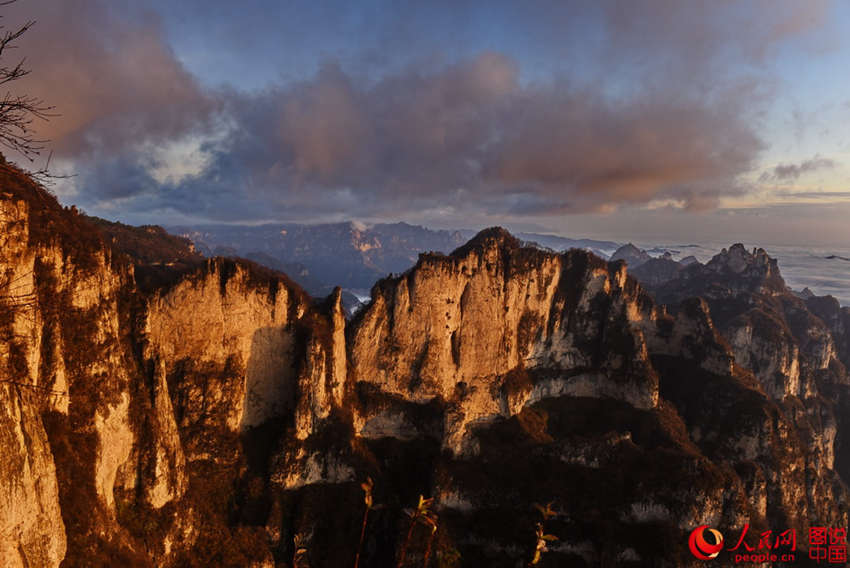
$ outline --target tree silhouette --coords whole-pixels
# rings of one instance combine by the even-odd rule
[[[7,64],[9,52],[16,48],[15,42],[33,27],[35,21],[28,21],[20,27],[9,30],[0,24],[0,144],[19,153],[31,162],[44,148],[46,141],[36,137],[32,129],[34,119],[48,120],[54,107],[48,106],[39,98],[24,94],[17,94],[9,90],[10,84],[28,75],[30,71],[25,65],[27,59],[23,58],[12,64]],[[5,7],[17,0],[7,0],[0,3],[0,7]]]

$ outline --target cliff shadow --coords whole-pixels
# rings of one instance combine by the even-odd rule
[[[249,358],[246,365],[244,404],[240,425],[242,445],[251,472],[260,475],[267,474],[269,458],[288,429],[294,425],[294,415],[297,386],[297,373],[299,365],[297,343],[294,326],[259,327],[253,334]]]

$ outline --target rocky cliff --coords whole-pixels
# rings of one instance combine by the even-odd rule
[[[542,566],[682,566],[694,562],[685,544],[689,530],[705,523],[731,532],[848,525],[846,480],[850,479],[847,414],[847,313],[831,303],[787,294],[773,260],[734,247],[709,264],[683,268],[651,290],[662,306],[627,273],[626,266],[577,249],[561,254],[525,247],[501,228],[485,230],[449,255],[426,253],[404,274],[377,282],[369,304],[347,323],[338,290],[322,301],[313,300],[283,275],[239,259],[197,259],[155,231],[145,231],[146,251],[166,250],[175,263],[137,256],[124,240],[130,229],[100,226],[66,208],[18,171],[4,165],[0,178],[0,441],[5,456],[0,477],[0,555],[5,566],[340,566],[353,565],[364,511],[361,481],[373,478],[376,507],[367,518],[360,566],[389,566],[403,553],[410,563],[422,564],[426,553],[441,566],[516,566],[528,562],[535,545],[536,503],[553,503],[546,529],[560,538],[549,544]],[[404,511],[421,495],[434,497],[435,533],[412,525]]]
[[[636,247],[633,243],[628,243],[620,247],[612,254],[611,259],[612,261],[623,260],[628,265],[630,269],[634,269],[651,260],[652,258],[647,252]]]
[[[318,385],[326,382],[329,392],[344,382],[345,358],[338,302],[326,315],[300,289],[283,276],[246,262],[215,260],[204,263],[195,259],[164,277],[137,284],[136,271],[150,266],[150,259],[129,258],[76,210],[60,208],[53,197],[11,167],[3,166],[0,200],[0,334],[0,393],[3,397],[2,448],[15,458],[5,462],[1,484],[5,501],[0,513],[4,566],[111,565],[120,562],[141,565],[211,561],[240,566],[246,560],[272,565],[271,551],[254,533],[229,521],[235,486],[265,460],[268,447],[295,425],[297,437],[324,417],[322,403],[304,403],[320,397]]]

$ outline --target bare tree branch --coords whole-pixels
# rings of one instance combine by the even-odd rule
[[[32,163],[44,148],[47,140],[37,138],[33,132],[32,126],[34,119],[45,120],[55,116],[52,112],[55,108],[45,104],[43,100],[29,95],[15,94],[8,90],[4,94],[0,92],[0,144],[19,153]],[[16,48],[15,41],[31,29],[35,22],[29,21],[19,28],[12,30],[6,30],[0,25],[0,86],[7,85],[28,75],[31,71],[25,67],[26,59],[22,58],[15,65],[7,65],[3,60],[8,51]],[[12,4],[15,0],[0,1],[0,7]],[[42,172],[46,175],[46,167]]]

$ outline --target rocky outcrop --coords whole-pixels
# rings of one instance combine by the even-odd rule
[[[358,423],[361,436],[407,440],[433,436],[453,457],[434,466],[444,476],[439,489],[447,493],[445,511],[458,516],[458,533],[470,535],[461,545],[466,552],[475,549],[480,562],[493,563],[506,554],[499,544],[511,539],[494,527],[483,529],[470,520],[513,505],[511,515],[522,517],[522,500],[494,499],[494,492],[517,493],[516,483],[474,473],[478,466],[511,472],[510,479],[540,481],[532,469],[542,469],[574,488],[589,470],[602,485],[615,484],[620,467],[634,472],[635,464],[622,459],[629,454],[642,463],[659,451],[667,452],[667,465],[643,469],[636,482],[647,489],[661,477],[674,484],[636,496],[621,495],[605,509],[621,523],[615,528],[577,522],[572,514],[562,529],[567,532],[634,531],[652,522],[680,529],[704,523],[740,527],[746,522],[806,525],[813,518],[843,519],[830,499],[842,499],[846,491],[833,470],[836,428],[833,409],[811,404],[802,411],[795,383],[780,384],[770,391],[742,363],[734,346],[757,349],[750,336],[730,345],[714,322],[705,300],[681,301],[673,317],[660,310],[626,274],[622,263],[606,263],[577,250],[559,256],[520,247],[510,236],[499,230],[485,232],[448,257],[427,255],[405,276],[380,283],[357,325],[350,351],[357,385],[370,384]],[[617,442],[577,442],[576,435],[587,435],[592,419],[559,428],[566,410],[586,416],[578,406],[594,407],[611,420],[604,429]],[[597,564],[609,554],[599,542],[565,543],[563,556]],[[440,403],[443,423],[422,431],[408,401]],[[556,483],[519,492],[528,500],[543,499],[543,493],[576,502]],[[633,436],[634,423],[648,420],[649,438]],[[751,275],[733,262],[729,268],[743,279]],[[532,450],[535,466],[526,468],[521,463]],[[640,547],[632,550],[640,559],[651,553]],[[712,468],[718,467],[737,472],[729,477]],[[693,456],[705,456],[710,462],[689,462]],[[693,478],[682,474],[684,470],[699,472]],[[806,477],[819,481],[807,487]],[[724,271],[717,262],[710,270]],[[772,482],[758,485],[765,475]]]
[[[757,383],[756,388],[772,402],[764,410],[788,423],[769,435],[774,437],[785,431],[793,431],[803,442],[801,449],[809,448],[794,458],[787,454],[786,460],[797,464],[790,468],[784,462],[774,461],[778,477],[786,480],[784,492],[773,500],[788,500],[787,494],[799,493],[799,472],[805,471],[817,483],[809,486],[808,504],[796,507],[806,512],[797,514],[798,518],[827,515],[830,490],[824,481],[833,478],[850,479],[844,451],[848,447],[842,432],[847,432],[848,377],[840,347],[843,340],[842,311],[835,300],[817,298],[801,299],[784,285],[776,261],[759,248],[749,253],[740,244],[724,250],[704,266],[689,267],[665,282],[646,281],[646,285],[656,297],[678,311],[696,296],[704,298],[723,338],[727,340],[736,366],[750,373]],[[747,452],[758,456],[757,445],[746,442]],[[758,427],[761,432],[755,439],[761,439],[770,429]],[[781,446],[787,452],[788,444],[786,440]],[[757,461],[764,463],[763,455]]]
[[[156,296],[149,302],[144,332],[146,343],[145,358],[162,363],[167,381],[171,386],[170,396],[179,402],[177,412],[184,427],[197,427],[202,422],[215,421],[215,426],[239,433],[292,411],[295,401],[296,379],[295,375],[296,323],[309,307],[308,301],[274,279],[263,282],[252,281],[253,275],[250,268],[232,261],[217,259],[208,262],[201,271]]]
[[[4,455],[0,469],[0,554],[4,565],[13,568],[31,566],[58,566],[66,553],[66,536],[60,508],[57,478],[53,457],[43,425],[36,411],[39,406],[32,398],[40,396],[15,385],[7,383],[0,386],[0,409],[0,444]]]
[[[152,261],[134,262],[75,210],[60,208],[53,197],[14,169],[4,165],[0,205],[0,395],[3,401],[2,449],[11,457],[0,487],[7,500],[0,513],[4,566],[59,566],[121,561],[135,566],[179,562],[213,530],[229,525],[227,508],[205,508],[215,490],[230,490],[256,455],[270,450],[245,438],[275,422],[283,436],[300,399],[299,392],[324,375],[323,354],[328,354],[327,384],[343,384],[345,360],[339,309],[330,318],[315,312],[308,297],[284,277],[246,263],[222,260],[189,263],[181,275],[179,270],[137,286],[134,270]],[[313,403],[297,422],[311,428],[329,413],[324,400]],[[263,559],[271,554],[265,551],[236,553],[235,558]]]
[[[740,244],[736,244],[728,249],[724,249],[704,266],[706,271],[718,275],[733,290],[747,290],[752,292],[771,293],[784,293],[788,290],[780,274],[776,260],[769,257],[764,249],[756,248],[749,252]]]
[[[0,395],[4,400],[3,451],[11,458],[7,475],[2,476],[0,492],[10,499],[3,508],[4,562],[12,566],[57,565],[91,527],[91,519],[102,519],[100,530],[110,530],[112,523],[109,511],[113,505],[113,483],[128,456],[127,399],[120,394],[127,386],[130,373],[118,345],[122,342],[120,292],[131,277],[131,268],[114,265],[110,251],[99,245],[98,238],[79,230],[86,224],[75,225],[75,212],[61,210],[49,196],[8,165],[3,165],[0,172],[5,193],[0,196],[0,234],[4,235],[0,255]],[[72,488],[74,474],[62,446],[78,444],[88,474],[84,486]],[[86,493],[88,517],[71,519],[78,495]]]
[[[847,525],[846,490],[850,461],[845,316],[827,301],[802,300],[786,292],[774,260],[736,245],[706,265],[691,265],[650,289],[670,307],[657,304],[620,261],[608,262],[580,249],[559,254],[525,246],[502,229],[486,230],[450,254],[424,253],[409,272],[377,282],[368,305],[346,322],[340,289],[317,303],[284,276],[245,261],[226,259],[199,261],[170,239],[164,249],[187,261],[151,274],[157,257],[133,257],[133,247],[119,246],[122,235],[161,243],[162,233],[110,226],[109,239],[77,212],[61,208],[47,192],[10,168],[0,181],[0,447],[8,457],[0,477],[0,552],[9,566],[105,565],[152,566],[285,566],[298,552],[317,567],[352,563],[363,511],[360,483],[368,476],[375,481],[375,507],[368,519],[361,566],[392,566],[401,547],[418,564],[429,541],[425,531],[411,531],[404,511],[422,495],[432,496],[439,521],[432,552],[444,565],[511,566],[528,562],[537,518],[532,503],[554,502],[547,530],[560,536],[544,557],[551,565],[688,565],[687,532],[703,523],[731,530]]]
[[[658,285],[676,278],[679,272],[685,265],[675,261],[668,257],[648,259],[633,269],[630,266],[630,274],[634,275],[641,282],[650,285]]]
[[[737,364],[752,371],[770,398],[781,400],[786,396],[811,397],[817,390],[813,374],[829,367],[834,349],[830,332],[785,285],[776,263],[762,248],[749,252],[739,243],[718,254],[705,265],[695,264],[664,276],[658,273],[648,276],[639,270],[635,274],[659,301],[676,308],[686,298],[700,297],[705,299],[723,337],[728,341]]]
[[[636,268],[652,258],[647,252],[637,247],[631,243],[627,243],[616,250],[612,255],[610,259],[612,261],[616,261],[621,260],[625,261],[629,268],[632,269]]]
[[[841,307],[838,300],[831,296],[824,296],[818,297],[813,295],[806,297],[806,307],[816,316],[822,320],[829,330],[836,347],[838,357],[846,366],[850,366],[850,307]]]
[[[704,265],[697,263],[691,263],[676,273],[671,273],[669,279],[659,278],[655,281],[641,280],[653,293],[661,303],[675,303],[679,298],[689,295],[697,295],[707,298],[732,298],[741,294],[762,294],[770,296],[791,294],[780,273],[776,260],[771,258],[762,248],[755,249],[751,252],[747,251],[742,244],[735,244],[728,249],[724,249]]]
[[[627,287],[625,275],[584,251],[573,250],[562,256],[520,247],[516,240],[501,229],[483,233],[449,257],[425,255],[410,273],[399,279],[383,281],[376,288],[372,304],[364,310],[352,340],[351,357],[356,381],[375,385],[384,393],[419,403],[439,397],[451,406],[443,425],[443,443],[456,454],[471,451],[468,429],[499,417],[515,415],[526,405],[547,397],[562,395],[620,398],[639,408],[653,408],[657,403],[657,382],[646,366],[644,338],[639,331],[629,329],[629,319],[644,317],[639,290]],[[386,414],[360,419],[359,432],[369,432],[375,420],[387,422]],[[544,375],[560,374],[557,380]],[[606,329],[605,322],[615,323]]]

